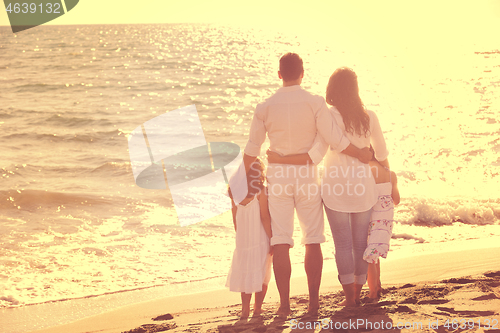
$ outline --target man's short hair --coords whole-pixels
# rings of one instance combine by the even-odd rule
[[[298,79],[304,71],[303,66],[303,62],[299,55],[295,53],[288,53],[283,55],[280,60],[280,64],[279,68],[281,76],[284,81],[292,81]]]

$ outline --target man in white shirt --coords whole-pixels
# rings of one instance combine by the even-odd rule
[[[264,102],[257,105],[250,130],[249,139],[244,151],[244,160],[246,171],[259,154],[267,133],[270,141],[270,150],[283,155],[301,154],[309,152],[316,141],[322,139],[334,149],[358,158],[366,164],[372,158],[368,148],[360,150],[351,144],[334,122],[323,97],[311,94],[300,87],[304,73],[302,60],[297,54],[287,53],[280,60],[279,78],[283,80],[283,87]],[[269,164],[267,172],[269,195],[269,208],[272,220],[273,236],[270,243],[274,248],[273,266],[281,303],[277,314],[284,317],[291,313],[289,300],[291,267],[289,250],[294,244],[292,237],[293,230],[294,210],[296,210],[303,234],[302,243],[306,245],[305,263],[309,292],[309,313],[316,314],[319,307],[319,289],[321,278],[323,259],[320,244],[325,241],[323,209],[316,165],[305,166],[276,164]],[[312,160],[317,163],[321,160],[311,156]]]

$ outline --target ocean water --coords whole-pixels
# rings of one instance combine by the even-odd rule
[[[130,165],[127,138],[131,131],[152,118],[180,107],[196,105],[207,142],[230,141],[244,148],[255,105],[281,87],[277,74],[279,56],[290,51],[298,52],[304,60],[306,72],[303,87],[323,96],[328,78],[336,67],[349,66],[358,74],[361,96],[367,108],[377,112],[390,152],[389,161],[398,178],[402,200],[396,211],[394,250],[406,245],[444,242],[465,237],[477,238],[499,235],[500,207],[500,51],[491,46],[469,45],[435,54],[417,54],[409,48],[367,50],[355,45],[330,45],[326,40],[313,40],[276,32],[212,25],[110,25],[42,26],[14,35],[8,27],[0,27],[0,225],[0,308],[9,309],[154,287],[163,289],[162,296],[187,291],[177,286],[197,282],[200,289],[223,287],[234,245],[234,234],[230,212],[188,227],[179,227],[170,191],[141,189],[135,184]],[[328,230],[329,241],[324,246],[325,260],[333,264],[333,244]],[[303,248],[298,246],[292,252],[292,261],[299,264],[303,258]]]

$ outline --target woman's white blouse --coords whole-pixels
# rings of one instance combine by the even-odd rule
[[[371,172],[369,165],[361,162],[358,159],[342,153],[336,150],[328,149],[325,162],[324,174],[322,180],[322,197],[325,205],[330,209],[341,212],[363,212],[371,209],[377,201],[378,195],[374,178]],[[352,144],[359,148],[373,146],[376,159],[380,161],[386,160],[389,154],[381,128],[377,117],[373,111],[367,111],[370,118],[370,130],[366,137],[362,135],[347,133],[345,130],[345,126],[341,115],[334,106],[330,110],[332,113],[334,120]]]

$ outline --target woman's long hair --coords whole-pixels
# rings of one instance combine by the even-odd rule
[[[342,116],[345,126],[346,132],[353,134],[368,136],[370,125],[370,118],[359,96],[359,91],[357,79],[357,76],[353,70],[345,67],[340,67],[330,77],[326,92],[326,102],[330,105],[335,106]]]

